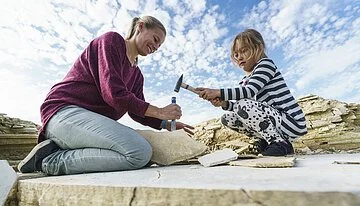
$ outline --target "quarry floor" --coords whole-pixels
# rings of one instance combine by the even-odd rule
[[[225,165],[210,167],[204,167],[199,164],[187,165],[180,165],[161,167],[153,167],[132,171],[126,171],[59,176],[44,176],[40,174],[20,175],[17,186],[16,204],[21,205],[260,205],[360,205],[360,153],[354,154],[336,154],[296,156],[296,166],[289,168],[257,168]],[[345,164],[335,164],[335,161]]]

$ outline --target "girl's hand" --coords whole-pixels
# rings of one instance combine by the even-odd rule
[[[199,88],[194,89],[199,92],[199,97],[200,97],[206,100],[211,100],[217,98],[219,98],[221,96],[220,91],[220,89],[215,89],[203,88],[199,87]]]
[[[184,129],[184,130],[188,135],[192,135],[194,134],[193,131],[190,131],[194,129],[195,128],[187,124],[177,121],[176,122],[176,130]],[[168,121],[166,128],[169,131],[171,131],[171,121]]]
[[[216,99],[209,100],[213,106],[218,107],[224,107],[224,109],[227,105],[227,102],[222,100],[219,99],[221,98],[214,98]]]

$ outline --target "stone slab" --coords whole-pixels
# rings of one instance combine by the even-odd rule
[[[238,158],[238,154],[231,149],[227,148],[226,149],[220,150],[214,152],[203,156],[198,159],[198,160],[202,166],[203,165],[204,167],[208,167],[222,164],[227,163]]]
[[[18,204],[17,191],[18,193],[18,186],[16,182],[12,188],[5,203],[5,206],[17,206]],[[18,177],[17,180],[29,179],[34,178],[46,177],[47,176],[43,173],[39,173],[41,172],[37,173],[28,173],[24,174],[20,173],[17,173]]]
[[[196,141],[187,135],[187,133],[183,129],[170,132],[166,131],[161,132],[149,130],[136,130],[139,134],[143,136],[150,144],[152,148],[153,153],[151,159],[151,161],[159,165],[169,165],[180,162],[185,161],[203,154],[207,149],[205,145],[201,143]]]
[[[360,161],[351,161],[353,162],[345,161],[334,161],[333,164],[360,164]]]
[[[259,158],[253,159],[241,160],[233,161],[229,162],[229,165],[236,166],[254,167],[261,168],[278,168],[291,167],[295,166],[295,162],[296,158],[294,157],[261,157]]]
[[[0,188],[0,205],[3,205],[5,202],[11,189],[15,183],[17,179],[17,175],[16,173],[8,163],[6,160],[0,160],[0,173],[1,177]]]
[[[52,176],[33,179],[19,180],[18,189],[19,205],[160,205],[296,205],[360,205],[360,166],[352,164],[333,164],[334,161],[347,161],[351,162],[360,160],[360,154],[352,154],[322,155],[297,156],[297,166],[290,168],[260,168],[227,166],[205,167],[198,165],[185,165],[161,167],[154,167],[132,171],[101,173],[61,176]]]

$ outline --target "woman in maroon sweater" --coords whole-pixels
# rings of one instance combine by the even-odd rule
[[[146,56],[156,51],[164,41],[166,34],[166,30],[160,21],[150,15],[140,18],[134,18],[126,40],[119,33],[109,32],[93,40],[78,58],[63,80],[52,87],[41,107],[41,117],[43,125],[38,138],[38,144],[18,166],[19,170],[24,173],[39,171],[52,175],[73,174],[80,173],[138,169],[144,166],[150,161],[152,150],[148,142],[140,135],[132,129],[117,122],[127,111],[131,118],[142,124],[156,129],[169,128],[168,120],[181,118],[181,108],[174,103],[162,108],[151,105],[145,101],[143,93],[143,84],[144,78],[137,64],[138,55]],[[188,125],[177,121],[177,129],[193,129]]]

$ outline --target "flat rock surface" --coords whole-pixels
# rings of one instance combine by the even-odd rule
[[[17,179],[17,175],[16,173],[10,166],[6,160],[0,160],[0,176],[1,180],[0,185],[0,205],[3,205],[5,202],[10,191]]]
[[[329,192],[333,191],[342,192],[348,192],[360,195],[360,165],[352,164],[334,164],[334,161],[360,161],[360,153],[356,154],[332,154],[320,155],[296,156],[297,163],[296,167],[286,168],[257,168],[230,166],[226,166],[204,167],[200,165],[185,165],[161,167],[155,167],[132,171],[128,171],[101,173],[61,176],[52,176],[33,179],[20,180],[20,187],[22,183],[32,184],[71,185],[98,186],[125,187],[150,187],[173,188],[196,189],[227,189],[232,190],[243,189],[247,190],[288,191],[308,191]]]
[[[325,206],[353,205],[360,206],[360,164],[337,164],[333,161],[344,162],[354,162],[360,160],[360,153],[354,154],[319,155],[297,156],[296,166],[289,168],[257,168],[234,166],[224,166],[204,167],[200,165],[182,165],[162,167],[155,167],[131,171],[85,174],[53,177],[43,177],[32,179],[25,179],[19,178],[15,201],[18,206],[47,205],[77,206],[100,205],[131,205],[141,206],[145,205],[158,206],[198,205],[217,206],[239,205],[250,206],[279,205],[305,206],[309,205]]]

